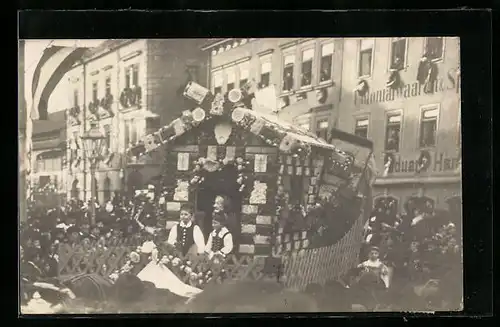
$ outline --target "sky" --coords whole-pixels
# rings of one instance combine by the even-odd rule
[[[31,107],[31,90],[33,73],[40,59],[45,48],[52,45],[71,46],[75,46],[75,44],[88,44],[88,46],[95,46],[104,41],[105,40],[26,40],[25,45],[25,96],[27,105],[27,109]],[[53,112],[63,110],[71,106],[71,97],[67,87],[68,87],[67,81],[64,77],[56,87],[49,99],[48,106],[48,111]]]

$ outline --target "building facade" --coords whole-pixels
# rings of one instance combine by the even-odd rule
[[[436,207],[448,208],[448,202],[460,206],[461,194],[460,160],[461,156],[460,121],[460,52],[459,39],[451,37],[414,37],[408,38],[289,38],[241,39],[219,39],[211,41],[203,48],[210,53],[210,87],[212,91],[225,93],[232,88],[241,86],[252,79],[262,88],[273,85],[276,91],[277,105],[275,109],[257,108],[281,119],[301,126],[327,139],[327,131],[333,127],[365,137],[374,142],[374,155],[379,174],[375,184],[375,202],[388,197],[395,199],[399,209],[404,212],[407,200],[416,197],[430,200]]]
[[[203,42],[195,39],[185,40],[164,39],[162,40],[109,40],[91,51],[67,74],[68,92],[72,106],[68,111],[68,173],[67,196],[82,199],[90,199],[92,185],[89,167],[80,138],[87,129],[94,123],[98,124],[106,138],[105,156],[99,163],[96,171],[94,187],[99,202],[108,201],[118,192],[124,190],[131,191],[142,188],[160,174],[163,155],[160,151],[144,158],[126,158],[125,153],[128,148],[139,141],[141,137],[167,123],[186,109],[190,109],[194,106],[182,96],[183,87],[188,80],[194,80],[201,84],[207,84],[206,54],[200,48]]]
[[[35,120],[33,124],[30,183],[31,189],[30,200],[34,201],[42,205],[60,205],[64,203],[66,192],[66,176],[64,167],[66,163],[66,113],[64,110],[49,114],[48,120]]]
[[[337,127],[341,129],[373,140],[375,161],[380,174],[375,183],[375,202],[378,198],[391,197],[397,201],[399,209],[404,212],[409,199],[420,197],[430,201],[435,207],[447,209],[449,203],[460,204],[461,187],[460,80],[460,46],[458,37],[414,37],[410,38],[383,38],[345,39],[343,49],[342,82],[343,88],[341,97]]]
[[[325,38],[266,38],[264,39],[220,39],[209,43],[204,49],[210,53],[210,87],[213,92],[226,92],[233,88],[240,87],[249,81],[254,80],[259,88],[274,87],[277,100],[275,106],[271,105],[267,108],[255,106],[259,110],[275,115],[281,120],[293,123],[323,136],[335,120],[335,108],[337,108],[340,94],[343,39]]]

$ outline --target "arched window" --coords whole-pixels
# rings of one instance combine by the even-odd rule
[[[72,183],[71,194],[71,198],[78,199],[79,199],[79,183],[78,179],[75,179]]]
[[[111,179],[108,177],[106,177],[104,181],[104,199],[102,199],[106,202],[111,200]]]

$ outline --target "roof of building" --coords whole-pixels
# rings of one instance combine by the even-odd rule
[[[312,148],[327,150],[332,155],[332,159],[342,161],[346,160],[347,154],[308,131],[299,127],[277,119],[275,116],[265,114],[249,109],[240,107],[236,108],[232,108],[229,112],[223,112],[219,114],[211,112],[211,108],[201,108],[199,107],[191,111],[185,111],[182,116],[176,119],[156,132],[145,136],[143,140],[129,150],[129,154],[133,157],[138,157],[151,152],[163,145],[171,143],[185,133],[190,131],[194,127],[198,127],[208,120],[209,117],[225,115],[229,116],[229,120],[235,125],[260,138],[267,144],[277,147],[282,154],[293,155],[301,155],[310,152]]]
[[[66,125],[66,115],[65,110],[61,110],[53,113],[49,113],[47,120],[37,120],[33,121],[33,135],[37,135],[41,134],[48,133],[64,129]]]

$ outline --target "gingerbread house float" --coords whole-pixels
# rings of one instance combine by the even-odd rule
[[[225,209],[231,218],[229,223],[235,242],[234,254],[256,256],[278,256],[287,252],[311,247],[313,235],[319,234],[314,219],[332,219],[333,210],[324,208],[333,205],[339,195],[357,198],[357,181],[362,170],[353,157],[307,131],[251,109],[250,101],[251,95],[244,89],[234,89],[225,96],[211,94],[209,90],[197,84],[189,82],[183,94],[194,101],[194,109],[183,112],[181,116],[152,134],[146,136],[141,142],[129,149],[129,156],[138,157],[163,148],[165,153],[163,185],[159,200],[166,206],[166,226],[178,220],[181,205],[187,201],[196,208],[196,221],[207,235],[211,230],[211,218],[214,202],[221,198],[225,200]],[[322,212],[323,217],[319,217],[315,212]]]

